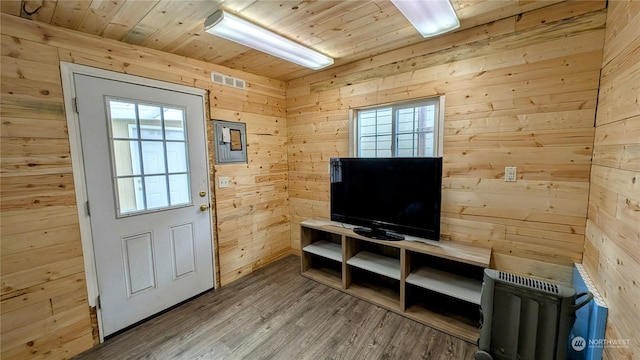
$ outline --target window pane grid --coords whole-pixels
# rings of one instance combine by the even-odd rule
[[[192,204],[191,197],[187,156],[187,143],[185,130],[185,109],[118,99],[108,99],[110,132],[111,136],[112,164],[114,168],[114,184],[118,206],[116,216],[125,216]]]
[[[176,172],[174,173],[168,173],[156,174],[136,175],[130,175],[118,176],[117,179],[137,178],[144,177],[160,175],[188,175],[188,173],[186,172]]]
[[[142,138],[141,134],[140,117],[139,108],[138,104],[134,104],[136,117],[136,127],[135,129],[138,148],[137,155],[138,159],[137,163],[140,169],[140,170],[144,171],[142,165],[143,164],[142,153],[143,153],[142,146],[140,139]],[[140,177],[138,184],[142,190],[140,195],[138,195],[138,192],[135,192],[136,198],[142,197],[142,201],[139,207],[138,207],[132,211],[143,210],[147,209],[147,202],[146,195],[147,193],[145,184],[147,183],[143,177]],[[119,216],[123,214],[119,209]],[[138,204],[138,201],[135,202]]]
[[[438,99],[426,99],[426,100],[409,104],[401,104],[357,111],[357,155],[363,157],[401,157],[432,156],[436,154],[436,142],[435,144]]]

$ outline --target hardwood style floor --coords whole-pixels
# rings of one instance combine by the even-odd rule
[[[301,276],[299,257],[290,256],[255,272],[216,291],[212,291],[112,338],[97,347],[77,356],[75,360],[104,359],[144,359],[153,360],[176,359],[365,359],[434,359],[472,359],[476,346],[455,338],[411,320]]]

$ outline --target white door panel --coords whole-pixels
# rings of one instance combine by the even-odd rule
[[[152,235],[150,231],[145,233],[131,236],[122,239],[123,251],[123,262],[125,266],[124,274],[127,287],[127,298],[136,295],[145,290],[155,288],[156,284],[156,271],[155,267]]]
[[[171,228],[172,261],[173,263],[173,275],[174,279],[188,275],[194,272],[196,268],[195,259],[195,240],[193,230],[193,223],[187,223],[189,224],[178,225]]]
[[[209,192],[203,101],[200,96],[138,85],[84,75],[74,74],[74,81],[77,90],[81,138],[86,182],[91,214],[91,227],[101,305],[101,317],[104,335],[108,335],[213,287],[213,263],[211,216],[209,210],[200,211],[200,204],[208,204],[208,196],[200,197],[200,191]]]

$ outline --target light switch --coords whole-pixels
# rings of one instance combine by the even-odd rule
[[[219,188],[225,188],[229,187],[229,178],[227,177],[219,177]]]

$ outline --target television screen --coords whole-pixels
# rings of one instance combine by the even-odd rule
[[[355,232],[366,236],[380,239],[399,240],[403,238],[401,234],[411,235],[439,241],[442,174],[442,158],[428,157],[419,158],[332,158],[330,163],[331,175],[331,220],[366,227]]]

